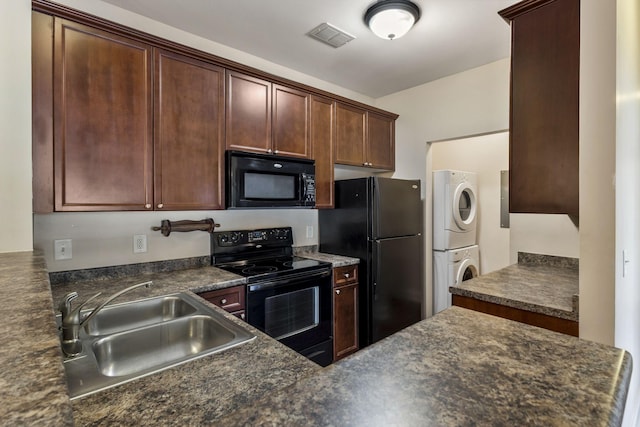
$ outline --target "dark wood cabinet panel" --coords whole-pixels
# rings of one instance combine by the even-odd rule
[[[53,79],[53,17],[39,12],[32,12],[32,162],[33,168],[33,213],[52,213],[54,209],[53,157]]]
[[[334,268],[334,287],[344,286],[349,284],[358,283],[358,264]]]
[[[315,161],[316,185],[316,208],[332,208],[334,205],[334,164],[333,160],[335,132],[334,117],[334,109],[335,103],[330,99],[316,96],[312,96],[310,100],[310,139],[312,146],[312,154]]]
[[[366,121],[366,110],[340,103],[336,103],[336,134],[335,157],[335,163],[356,166],[366,166],[364,157],[365,153]]]
[[[458,295],[452,295],[452,305],[457,306],[515,321],[574,336],[579,336],[579,322],[562,319],[539,313],[536,313],[510,307]]]
[[[564,213],[577,216],[579,209],[579,61],[580,39],[580,0],[528,0],[499,12],[512,25],[510,137],[510,212],[521,213]]]
[[[246,290],[244,285],[241,285],[228,288],[198,293],[199,296],[204,299],[232,314],[244,320],[245,316],[246,301],[245,303]]]
[[[391,170],[395,169],[395,120],[389,117],[369,112],[367,119],[367,133],[366,158],[371,167],[382,169]]]
[[[354,352],[358,349],[357,323],[357,284],[353,284],[334,289],[334,362]]]
[[[152,136],[151,76],[152,52],[151,47],[143,43],[61,19],[55,19],[54,80],[54,148],[55,210],[139,210],[152,204]]]
[[[273,107],[272,111],[273,143],[273,150],[275,154],[294,157],[311,158],[311,147],[309,131],[310,100],[311,94],[280,85],[273,85]]]
[[[155,57],[155,75],[154,186],[154,197],[155,209],[174,210],[199,209],[224,209],[223,185],[224,127],[224,92],[225,72],[223,68],[171,52],[157,50]]]
[[[337,267],[333,269],[334,297],[334,362],[358,350],[358,308],[357,304],[358,298],[358,286],[357,265],[351,265],[349,266]]]
[[[222,209],[224,162],[214,154],[216,142],[220,156],[227,149],[279,154],[315,159],[317,168],[317,208],[333,207],[333,168],[335,163],[393,169],[393,145],[393,139],[383,140],[397,115],[268,73],[44,0],[34,0],[32,28],[34,212],[68,211]],[[220,73],[224,67],[226,77],[221,82]],[[367,116],[373,113],[371,122],[368,126]],[[373,142],[368,148],[369,134]]]
[[[232,150],[250,151],[263,153],[270,152],[272,144],[271,135],[271,82],[233,71],[227,71],[226,120],[226,148]]]

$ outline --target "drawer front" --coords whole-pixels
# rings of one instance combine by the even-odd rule
[[[358,282],[358,264],[340,267],[336,267],[334,270],[334,287],[337,287]]]
[[[199,296],[229,312],[241,311],[245,309],[245,286],[238,286],[230,288],[200,293]]]

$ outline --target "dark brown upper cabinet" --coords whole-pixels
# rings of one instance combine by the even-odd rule
[[[224,209],[224,180],[223,176],[224,136],[224,96],[225,70],[212,64],[174,53],[157,49],[155,57],[155,80],[154,179],[154,197],[155,209],[174,210]]]
[[[273,140],[273,150],[275,154],[297,157],[311,158],[311,145],[309,132],[310,112],[310,102],[311,94],[284,86],[273,84],[273,109],[272,114]]]
[[[316,205],[320,208],[333,208],[334,167],[335,163],[386,170],[394,170],[394,126],[397,115],[136,30],[45,0],[32,0],[33,208],[38,214],[59,211],[187,210],[224,208],[224,150],[228,149],[314,159],[316,163]]]
[[[47,146],[52,146],[53,157],[52,166],[34,170],[34,189],[37,182],[46,182],[46,175],[55,177],[53,187],[34,190],[34,211],[175,210],[224,209],[223,171],[224,135],[224,68],[186,56],[153,47],[126,37],[62,19],[34,13],[34,30],[40,53],[34,63],[34,87],[45,87],[53,74],[52,93],[40,89],[34,95],[34,112],[53,102],[53,142],[44,131],[52,127],[43,121],[34,124],[34,146],[39,150],[34,156],[34,164],[46,165]],[[46,32],[50,35],[53,26],[53,45],[45,46]],[[54,204],[47,203],[48,194],[53,194]]]
[[[227,71],[226,120],[226,148],[230,150],[251,151],[264,153],[272,151],[271,133],[271,82],[233,71]]]
[[[579,207],[579,59],[580,37],[580,0],[526,0],[498,13],[511,24],[512,38],[511,69],[510,138],[510,213],[563,213],[578,217]]]
[[[152,127],[153,119],[152,96],[152,47],[141,42],[62,19],[55,19],[53,75],[55,210],[62,211],[107,210],[138,210],[151,207],[153,195],[152,156]]]
[[[336,108],[336,143],[335,164],[365,167],[387,170],[395,170],[395,117],[389,117],[360,108],[345,104],[337,103]]]
[[[309,103],[311,94],[237,72],[227,71],[227,98],[226,149],[275,154],[294,157],[311,158],[311,144],[309,138]]]
[[[313,157],[315,161],[316,197],[316,208],[332,208],[334,205],[334,164],[333,160],[335,133],[335,124],[334,114],[335,108],[335,102],[330,99],[313,95],[310,100],[310,137],[312,148]]]
[[[367,116],[367,132],[366,159],[371,167],[380,169],[391,170],[395,170],[395,119],[368,111]]]

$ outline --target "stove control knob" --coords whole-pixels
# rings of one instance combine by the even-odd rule
[[[236,232],[232,232],[231,235],[230,239],[232,243],[237,243],[240,239],[240,233]]]
[[[219,242],[222,243],[227,243],[229,239],[227,235],[225,234],[221,234],[223,235],[219,235]]]

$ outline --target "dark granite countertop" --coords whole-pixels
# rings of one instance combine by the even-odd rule
[[[304,248],[295,248],[295,255],[303,257],[332,263],[333,268],[346,266],[350,265],[359,264],[360,260],[357,258],[348,257],[340,255],[330,254],[317,252],[316,247],[308,247]]]
[[[465,281],[460,285],[450,287],[451,293],[493,303],[573,321],[579,321],[578,298],[579,288],[577,259],[532,254],[520,253],[518,263],[496,271]]]
[[[288,425],[323,426],[577,426],[615,426],[621,423],[631,371],[631,357],[627,351],[453,306],[431,318],[407,328],[275,394],[220,421],[220,425],[237,426]]]
[[[624,351],[456,307],[452,307],[324,369],[218,308],[213,308],[256,334],[257,339],[243,345],[70,402],[68,397],[52,307],[66,291],[77,290],[82,300],[102,289],[106,295],[134,283],[153,279],[155,286],[122,295],[124,300],[182,291],[202,291],[242,284],[244,279],[210,266],[179,271],[134,274],[130,277],[76,281],[72,284],[58,284],[50,288],[43,257],[29,253],[0,254],[0,295],[5,299],[5,318],[15,320],[1,332],[8,344],[0,353],[3,370],[1,422],[10,425],[148,425],[390,425],[567,425],[619,425],[631,369],[630,355]]]

